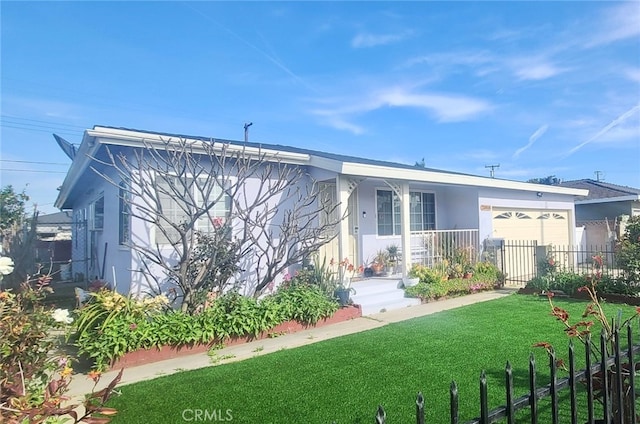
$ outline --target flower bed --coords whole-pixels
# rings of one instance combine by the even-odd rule
[[[208,344],[195,344],[180,346],[171,346],[167,345],[149,349],[139,349],[125,354],[112,362],[110,368],[113,369],[119,369],[125,367],[132,367],[174,358],[207,352],[211,347],[220,343],[220,341],[215,341]],[[253,336],[249,335],[240,337],[234,337],[227,339],[222,343],[226,346],[232,346],[263,339],[283,334],[292,334],[307,329],[321,327],[332,324],[361,317],[362,313],[360,305],[353,305],[340,308],[330,317],[320,319],[315,325],[311,324],[304,324],[297,321],[287,321],[277,325],[271,329],[261,333],[257,336]]]

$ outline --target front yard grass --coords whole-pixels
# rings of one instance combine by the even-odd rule
[[[513,295],[505,298],[464,307],[290,350],[285,350],[239,362],[190,371],[122,387],[120,396],[113,399],[108,405],[119,409],[113,423],[177,423],[192,420],[199,409],[206,419],[205,412],[240,423],[371,423],[379,403],[385,407],[388,423],[415,423],[415,396],[419,390],[426,396],[426,423],[449,423],[449,388],[452,380],[457,381],[460,399],[461,422],[479,416],[479,376],[482,369],[487,372],[490,408],[504,404],[504,368],[508,359],[512,364],[517,397],[528,391],[528,360],[530,352],[534,351],[538,366],[538,385],[548,384],[548,357],[542,349],[532,348],[535,342],[546,341],[555,345],[559,356],[566,358],[568,339],[564,333],[562,323],[551,317],[548,301],[543,297]],[[585,302],[555,299],[555,304],[568,310],[574,320],[579,318],[586,306]],[[608,315],[613,316],[621,308],[625,317],[632,313],[633,308],[619,305],[606,305]],[[548,407],[543,404],[541,422],[549,420]],[[579,347],[580,368],[584,364],[583,351]],[[600,329],[594,327],[593,334],[599,334]]]

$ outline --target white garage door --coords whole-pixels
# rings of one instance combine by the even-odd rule
[[[506,240],[525,240],[529,241],[533,240],[537,241],[539,245],[561,245],[565,246],[570,244],[570,232],[571,228],[570,224],[568,211],[564,210],[539,210],[521,209],[493,208],[493,235],[497,238],[503,238]]]

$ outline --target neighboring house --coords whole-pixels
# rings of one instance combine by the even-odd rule
[[[632,216],[640,215],[640,189],[633,188],[590,179],[582,179],[571,181],[564,181],[559,185],[563,187],[589,190],[587,195],[577,197],[575,202],[576,220],[576,226],[584,228],[582,240],[575,241],[584,246],[604,246],[614,241],[621,234],[616,234],[618,225],[617,218],[623,215]]]
[[[330,190],[341,214],[349,215],[342,221],[336,238],[321,250],[320,255],[329,258],[348,258],[351,263],[368,265],[377,252],[392,244],[411,255],[401,255],[401,268],[405,275],[412,262],[432,263],[438,256],[435,240],[446,240],[459,246],[462,240],[479,253],[486,239],[534,240],[541,244],[573,244],[575,222],[574,201],[576,196],[587,196],[587,190],[534,184],[457,173],[279,145],[222,140],[216,140],[237,149],[248,148],[265,152],[281,161],[303,167],[310,176]],[[188,139],[204,143],[212,141],[208,138],[99,126],[86,131],[56,201],[56,207],[73,212],[74,254],[74,273],[82,273],[91,279],[96,277],[117,281],[118,291],[138,293],[143,282],[138,272],[131,272],[143,268],[127,244],[131,239],[141,243],[164,242],[154,237],[153,231],[132,220],[122,206],[117,186],[107,182],[92,169],[97,163],[93,158],[106,160],[105,146],[127,153],[130,149],[143,147],[143,141]]]
[[[71,253],[72,241],[72,224],[71,211],[42,215],[38,215],[36,223],[36,231],[37,235],[35,259],[42,264],[44,270],[48,270],[48,266],[52,264],[52,270],[56,279],[69,280],[71,276],[70,262],[72,257]]]

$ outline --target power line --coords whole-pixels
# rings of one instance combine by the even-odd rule
[[[23,172],[44,173],[54,173],[65,174],[68,172],[64,171],[58,171],[38,170],[18,169],[6,169],[0,168],[0,171],[5,172]]]
[[[44,162],[32,161],[18,160],[14,160],[0,159],[0,162],[23,163],[32,164],[34,164],[58,165],[67,166],[69,165],[68,163],[64,163]]]
[[[43,129],[19,127],[8,125],[4,123],[0,123],[0,126],[7,128],[21,129],[22,130],[34,131],[50,133],[57,132],[61,134],[68,135],[74,135],[72,136],[82,135],[82,132],[79,131],[75,132],[68,131],[64,130],[52,129]]]
[[[50,124],[58,126],[63,126],[75,128],[78,128],[84,131],[85,127],[77,125],[60,123],[48,121],[26,118],[15,116],[10,115],[2,114],[1,117],[20,120],[33,122]]]

